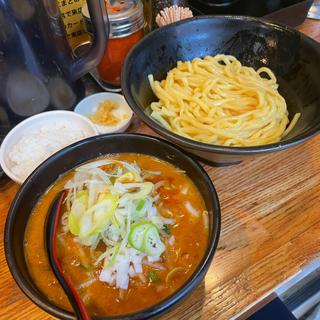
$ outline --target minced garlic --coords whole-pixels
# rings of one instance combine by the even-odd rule
[[[113,126],[118,124],[121,120],[113,114],[113,111],[117,109],[119,106],[118,104],[110,100],[105,100],[104,102],[100,103],[94,115],[89,115],[88,118],[95,123],[101,125]]]

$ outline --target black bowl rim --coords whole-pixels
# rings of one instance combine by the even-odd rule
[[[102,317],[96,317],[93,319],[102,320],[109,320],[113,319],[132,320],[145,319],[165,313],[169,309],[196,287],[203,278],[207,271],[211,263],[217,247],[220,235],[221,225],[221,214],[219,198],[212,182],[206,171],[198,162],[187,155],[183,150],[172,143],[160,138],[142,134],[128,133],[107,134],[91,137],[77,142],[68,146],[54,154],[35,169],[26,180],[18,191],[10,206],[5,226],[4,238],[5,256],[10,272],[18,286],[26,296],[43,310],[52,315],[61,318],[73,320],[77,318],[73,314],[58,307],[53,304],[29,287],[28,283],[21,274],[18,268],[13,254],[10,254],[13,250],[12,244],[10,238],[20,201],[27,193],[32,186],[34,178],[41,172],[45,170],[47,166],[54,162],[66,153],[71,152],[76,148],[90,143],[96,140],[102,140],[107,141],[115,137],[125,139],[132,137],[140,139],[142,143],[146,140],[153,141],[163,147],[169,148],[177,154],[189,162],[194,168],[200,172],[201,176],[205,181],[210,192],[213,209],[213,226],[211,234],[209,234],[208,245],[203,257],[199,263],[196,269],[185,284],[172,294],[157,304],[143,310],[122,316]]]
[[[266,19],[240,15],[204,15],[186,19],[164,26],[153,31],[140,40],[129,52],[126,58],[122,69],[121,78],[121,85],[124,96],[127,102],[134,112],[138,115],[140,119],[155,131],[164,137],[176,143],[181,147],[191,150],[222,154],[237,155],[251,155],[267,153],[283,150],[301,143],[311,138],[320,132],[320,124],[292,138],[274,143],[259,146],[241,147],[229,147],[209,144],[183,137],[165,128],[149,117],[139,106],[131,94],[130,84],[127,78],[129,67],[131,70],[132,61],[130,61],[131,56],[137,53],[147,40],[152,37],[157,33],[163,33],[169,31],[179,25],[191,23],[197,20],[219,19],[236,20],[259,23],[264,26],[286,32],[290,32],[298,35],[303,40],[311,42],[320,48],[320,43],[300,32],[284,24],[276,23]]]

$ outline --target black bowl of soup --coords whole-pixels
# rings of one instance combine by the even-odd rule
[[[286,149],[303,142],[318,133],[320,129],[320,84],[318,80],[320,72],[320,44],[294,29],[257,18],[236,16],[199,16],[162,27],[143,38],[129,53],[122,69],[122,87],[124,96],[132,109],[145,123],[158,133],[193,154],[213,163],[222,164],[235,163],[250,157]]]
[[[189,293],[204,277],[213,258],[219,238],[221,220],[218,196],[210,179],[204,169],[182,151],[166,141],[148,136],[132,134],[114,134],[95,137],[78,142],[56,153],[36,169],[29,177],[18,192],[10,208],[5,229],[5,252],[10,271],[21,290],[36,304],[47,312],[61,319],[75,319],[65,295],[53,274],[46,253],[44,228],[47,214],[52,202],[61,190],[67,190],[67,197],[62,208],[62,216],[58,224],[57,249],[60,263],[94,319],[144,319],[164,313]]]

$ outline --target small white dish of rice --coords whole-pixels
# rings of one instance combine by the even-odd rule
[[[27,119],[15,126],[7,135],[3,141],[0,150],[0,164],[5,173],[13,180],[21,185],[26,179],[39,165],[53,154],[67,146],[73,143],[98,134],[96,127],[85,117],[70,111],[58,111],[50,111],[38,114]]]

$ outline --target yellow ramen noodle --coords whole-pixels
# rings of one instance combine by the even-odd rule
[[[168,129],[184,137],[205,143],[226,146],[257,146],[277,142],[290,132],[300,117],[300,113],[296,113],[289,125],[287,106],[284,99],[277,90],[278,86],[276,77],[270,69],[263,67],[256,71],[252,68],[243,66],[234,56],[226,55],[217,55],[213,57],[209,55],[203,59],[197,58],[191,61],[177,62],[177,67],[169,71],[166,80],[154,81],[153,75],[149,75],[149,81],[153,91],[160,101],[151,103],[151,117]]]

